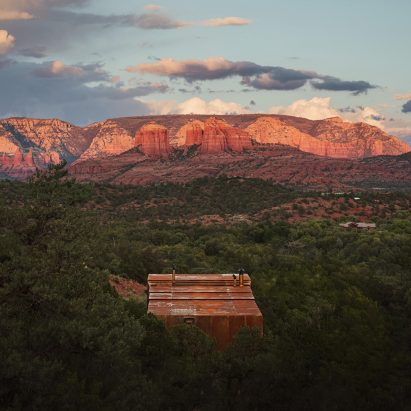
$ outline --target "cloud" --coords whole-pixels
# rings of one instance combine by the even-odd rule
[[[320,120],[332,117],[341,117],[346,120],[352,122],[362,122],[379,128],[391,134],[401,137],[409,136],[411,133],[411,124],[401,120],[387,120],[385,116],[372,107],[348,107],[337,110],[332,105],[332,101],[330,97],[320,98],[322,97],[315,97],[309,100],[298,100],[287,106],[272,107],[269,111],[272,114],[278,114],[294,116],[306,118],[313,120]]]
[[[6,54],[14,47],[15,43],[15,39],[8,31],[4,30],[0,30],[0,55],[2,55]]]
[[[162,115],[171,114],[197,114],[214,115],[237,114],[245,114],[250,113],[250,111],[238,103],[232,102],[227,102],[220,99],[215,99],[210,101],[206,101],[198,97],[194,97],[181,103],[178,103],[174,101],[157,101],[145,102],[149,109],[151,114],[158,114]]]
[[[144,9],[147,11],[154,12],[159,11],[163,8],[159,5],[155,4],[148,4],[144,6]]]
[[[279,106],[270,108],[268,113],[275,114],[289,115],[292,116],[301,117],[313,120],[319,120],[327,118],[339,116],[339,114],[337,110],[331,107],[331,98],[329,97],[322,98],[318,97],[315,97],[310,100],[306,100],[302,99],[294,102],[288,106],[283,107]]]
[[[181,78],[189,82],[209,80],[223,79],[235,76],[242,77],[241,84],[259,90],[294,90],[303,87],[309,80],[317,80],[311,82],[314,88],[326,90],[339,91],[350,91],[355,95],[365,92],[376,87],[365,81],[345,81],[329,76],[325,76],[312,71],[298,70],[272,66],[262,66],[252,62],[246,61],[233,62],[221,57],[211,57],[204,60],[176,60],[171,58],[165,59],[151,63],[141,64],[134,66],[130,66],[125,69],[129,72],[134,72],[142,74],[150,74],[169,77],[170,79]]]
[[[216,18],[203,21],[201,25],[208,27],[233,26],[242,26],[251,24],[252,21],[248,19],[239,17],[233,17],[235,16],[232,17]]]
[[[44,63],[33,71],[34,75],[38,77],[48,78],[55,77],[68,77],[77,78],[84,82],[109,81],[111,78],[107,72],[103,69],[101,64],[77,65],[65,65],[61,60],[57,60],[48,63]]]
[[[349,106],[348,106],[338,109],[339,112],[344,113],[355,113],[358,111],[354,108]]]
[[[402,112],[405,113],[410,113],[411,111],[411,100],[407,102],[402,106]]]
[[[396,119],[391,119],[388,121],[386,121],[386,130],[388,133],[396,136],[407,142],[410,146],[411,140],[411,123],[409,120],[402,118],[398,118]]]
[[[309,79],[320,77],[319,75],[313,72],[309,72],[301,71],[279,67],[271,67],[266,73],[256,75],[254,78],[244,77],[241,84],[260,90],[294,90],[303,87]]]
[[[190,23],[188,23],[176,20],[170,17],[164,13],[148,13],[139,15],[132,16],[134,15],[128,16],[127,21],[132,25],[144,30],[161,29],[161,30],[176,29],[186,27],[190,25]]]
[[[0,56],[0,70],[2,70],[2,69],[15,63],[14,60],[13,60],[6,58],[1,58]]]
[[[396,94],[396,99],[399,100],[411,100],[411,93],[405,93],[407,94],[397,95]]]
[[[386,118],[380,113],[373,108],[371,107],[359,107],[359,110],[356,115],[353,116],[354,120],[360,122],[364,122],[371,125],[381,128],[381,129],[385,129],[385,122]]]
[[[39,58],[43,58],[47,56],[47,49],[44,47],[39,46],[39,47],[33,46],[35,47],[29,48],[21,49],[17,52],[21,55],[27,57]]]
[[[29,20],[33,18],[33,15],[27,12],[14,10],[6,10],[0,9],[0,21],[6,21],[25,20]]]
[[[2,10],[21,11],[36,11],[51,8],[59,8],[69,6],[78,6],[83,5],[89,2],[89,0],[2,0],[1,4]]]
[[[111,117],[149,114],[149,108],[136,98],[156,93],[165,93],[168,89],[167,85],[148,82],[134,84],[133,87],[124,87],[119,80],[112,82],[113,77],[98,64],[90,65],[84,65],[80,64],[72,66],[61,63],[50,62],[41,64],[24,62],[15,63],[4,66],[0,72],[3,94],[7,95],[7,99],[0,99],[0,117],[21,116],[48,118],[58,118],[82,125]]]
[[[234,76],[249,76],[264,70],[264,68],[253,63],[249,62],[232,62],[227,60],[222,57],[213,57],[203,60],[184,60],[180,61],[173,59],[162,59],[154,63],[140,64],[136,66],[130,66],[125,69],[129,72],[144,74],[153,74],[161,76],[165,76],[171,78],[182,78],[189,82],[204,80],[209,80],[222,79]]]
[[[365,81],[344,81],[334,77],[324,77],[321,82],[313,81],[311,83],[314,88],[319,90],[336,91],[351,91],[353,95],[358,95],[366,92],[370,89],[374,89],[378,87]]]

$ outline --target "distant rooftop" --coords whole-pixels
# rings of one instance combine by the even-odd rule
[[[348,228],[353,228],[368,229],[372,229],[376,228],[376,224],[374,223],[353,222],[352,222],[348,222],[339,224],[341,227]]]

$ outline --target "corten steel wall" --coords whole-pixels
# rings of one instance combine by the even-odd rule
[[[169,328],[182,323],[194,324],[215,339],[219,349],[224,349],[232,342],[236,334],[244,327],[257,328],[262,335],[263,332],[263,317],[254,299],[251,288],[251,282],[248,275],[244,274],[244,286],[240,288],[238,277],[235,287],[232,274],[177,274],[173,283],[171,274],[150,274],[148,278],[149,294],[148,311],[164,321],[165,325]]]

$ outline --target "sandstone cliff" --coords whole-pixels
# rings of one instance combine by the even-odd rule
[[[36,167],[43,168],[52,163],[57,163],[64,159],[69,163],[80,163],[92,159],[97,160],[119,155],[137,146],[142,159],[155,160],[156,158],[185,160],[185,155],[205,157],[219,156],[223,154],[232,155],[245,152],[251,158],[256,156],[255,152],[260,148],[281,145],[289,146],[308,153],[326,157],[356,159],[378,155],[396,155],[408,152],[410,148],[407,144],[377,128],[363,123],[350,123],[337,118],[315,121],[295,117],[275,115],[257,115],[252,114],[223,116],[191,115],[132,117],[108,120],[82,128],[57,120],[40,120],[17,118],[0,120],[0,176],[28,176]],[[101,168],[97,161],[93,166],[96,170]]]
[[[134,147],[134,139],[130,132],[129,132],[118,124],[115,120],[107,120],[103,122],[94,124],[85,129],[86,131],[98,131],[95,134],[90,146],[80,157],[81,160],[91,158],[98,158],[120,154]]]
[[[346,122],[339,118],[332,118],[320,121],[314,122],[310,134],[303,132],[299,129],[286,123],[282,120],[270,117],[262,117],[247,127],[247,131],[256,142],[263,144],[285,144],[316,155],[338,158],[361,158],[380,155],[399,155],[410,150],[407,144],[377,128],[364,123],[353,123]]]
[[[178,130],[175,137],[171,142],[175,147],[184,146],[188,146],[199,145],[203,142],[204,132],[204,122],[197,120],[190,121]]]
[[[81,128],[56,119],[46,120],[19,118],[10,118],[12,119],[0,120],[0,172],[14,178],[24,178],[30,175],[35,171],[36,167],[43,168],[52,163],[58,163],[64,160],[70,163],[81,155],[90,143],[91,139],[85,134]]]
[[[351,158],[359,158],[383,155],[399,155],[410,151],[410,147],[404,142],[395,137],[389,135],[382,130],[374,126],[364,123],[354,123],[346,122],[337,117],[315,122],[311,132],[315,138],[328,143],[329,151],[325,154],[332,157]]]
[[[161,157],[166,156],[169,154],[171,147],[169,143],[168,134],[168,129],[154,122],[150,122],[142,127],[136,134],[135,142],[135,146],[139,148],[141,152],[148,156],[155,157]]]
[[[201,146],[200,152],[204,154],[215,154],[230,151],[240,152],[245,149],[249,149],[253,146],[249,135],[245,130],[232,126],[225,121],[214,117],[210,117],[204,122],[197,120],[190,121],[178,130],[175,140],[177,146],[184,146],[189,147],[195,145]]]

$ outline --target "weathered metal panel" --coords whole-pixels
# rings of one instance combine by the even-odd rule
[[[222,349],[228,346],[243,327],[257,328],[262,335],[263,329],[263,318],[252,293],[250,276],[244,274],[244,286],[240,288],[237,277],[236,286],[232,274],[181,274],[175,275],[174,282],[171,274],[150,274],[148,278],[149,294],[148,311],[165,321],[165,326],[169,328],[182,323],[194,324],[216,340],[217,347]]]

